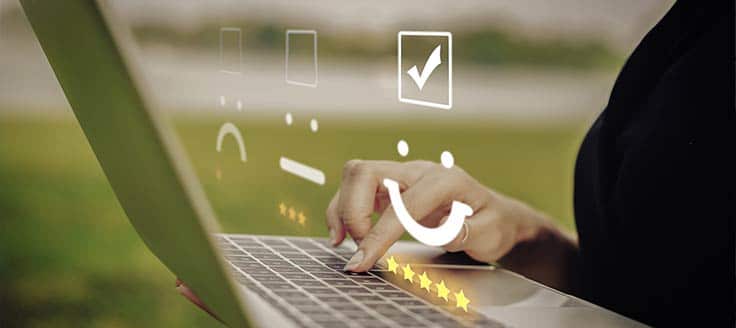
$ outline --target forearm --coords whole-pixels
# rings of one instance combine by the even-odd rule
[[[522,203],[512,200],[517,205],[512,207],[515,215],[522,216],[524,224],[520,225],[517,235],[517,242],[513,248],[497,262],[503,267],[549,286],[565,292],[574,293],[579,289],[579,251],[576,236],[562,231],[550,220],[544,215]]]

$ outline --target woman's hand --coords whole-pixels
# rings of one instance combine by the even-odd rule
[[[386,188],[381,183],[385,177],[400,183],[404,203],[409,213],[423,225],[430,227],[437,227],[446,220],[453,200],[465,203],[473,209],[473,215],[466,218],[467,229],[463,229],[453,241],[442,247],[449,251],[463,251],[476,260],[487,262],[496,261],[509,252],[518,243],[536,238],[541,232],[550,228],[550,223],[544,216],[522,203],[502,195],[484,186],[457,166],[448,169],[441,165],[425,161],[400,162],[351,160],[345,164],[341,187],[329,204],[326,215],[332,243],[338,246],[349,233],[359,246],[358,250],[345,267],[346,270],[359,272],[369,270],[394,242],[400,238],[404,231],[391,206]],[[372,227],[371,218],[372,213],[380,213],[380,219]]]

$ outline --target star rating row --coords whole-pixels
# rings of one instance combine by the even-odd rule
[[[297,222],[301,225],[304,226],[308,218],[305,215],[302,211],[298,211],[292,207],[288,206],[282,202],[278,206],[280,215],[292,221]]]
[[[402,267],[393,256],[392,256],[387,259],[388,271],[398,276],[400,269],[404,280],[406,280],[413,284],[415,283],[415,277],[421,289],[425,289],[428,293],[432,294],[432,285],[434,287],[437,297],[443,299],[446,303],[450,302],[451,291],[441,279],[439,283],[433,283],[433,282],[424,270],[420,276],[414,272],[409,263]],[[456,308],[462,308],[466,313],[468,310],[468,305],[470,301],[465,295],[463,290],[461,288],[460,291],[452,294],[455,298]]]

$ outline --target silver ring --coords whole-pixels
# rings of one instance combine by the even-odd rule
[[[466,220],[465,222],[464,220],[463,225],[465,233],[465,234],[462,240],[461,239],[461,244],[463,244],[464,245],[467,240],[469,236],[469,226]]]

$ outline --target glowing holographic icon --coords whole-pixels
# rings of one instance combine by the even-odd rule
[[[402,138],[397,144],[397,150],[400,156],[405,157],[408,155],[409,151],[409,147],[408,143],[404,140]]]
[[[468,312],[468,304],[472,302],[466,297],[463,289],[460,289],[459,292],[455,293],[446,285],[444,280],[442,280],[438,283],[433,283],[426,271],[419,275],[411,268],[410,263],[403,266],[392,256],[390,256],[387,261],[388,265],[388,272],[401,277],[403,273],[403,279],[409,281],[410,284],[418,283],[420,289],[425,289],[428,294],[436,293],[437,298],[442,299],[447,303],[450,303],[450,297],[454,296],[456,307]],[[418,281],[413,278],[418,276]],[[401,274],[399,273],[399,269],[401,269]],[[434,286],[434,292],[432,286]]]
[[[312,182],[320,185],[324,185],[325,181],[325,177],[324,173],[320,170],[302,163],[296,161],[285,157],[280,157],[279,165],[282,170]]]
[[[453,50],[452,33],[445,31],[400,31],[397,36],[397,45],[398,71],[397,69],[398,99],[400,102],[423,106],[450,110],[453,105],[453,85],[452,56]],[[424,96],[407,94],[409,90],[403,90],[403,79],[407,76],[419,90],[420,94],[431,76],[441,74],[437,70],[441,64],[446,64],[446,74],[441,77],[437,77],[433,80],[440,82],[446,80],[447,92],[446,100],[440,101],[428,99]],[[440,45],[435,46],[424,62],[421,73],[417,65],[413,65],[407,71],[403,64],[412,61],[411,58],[404,58],[404,54],[409,53],[404,51],[404,46],[408,50],[415,47],[423,42],[435,42],[440,41]],[[442,61],[443,53],[442,43],[446,43],[445,53],[446,61]],[[419,59],[420,64],[423,61]]]
[[[232,135],[236,142],[238,146],[240,158],[242,162],[246,162],[247,158],[244,142],[242,135],[237,127],[233,123],[227,122],[222,125],[220,129],[217,137],[216,148],[217,152],[221,152],[224,139],[224,137],[228,135]]]
[[[298,211],[292,207],[288,207],[285,203],[281,202],[278,206],[280,215],[287,218],[291,221],[298,222],[303,227],[308,219],[306,215],[302,211]]]
[[[319,185],[325,185],[325,174],[320,170],[314,167],[302,163],[284,156],[281,156],[279,162],[279,167],[284,171]],[[319,122],[314,118],[310,120],[309,127],[312,132],[315,133],[319,130]],[[294,122],[294,116],[289,112],[287,112],[284,117],[285,122],[287,126],[292,126]]]
[[[454,157],[451,152],[447,151],[443,151],[440,158],[441,160],[441,164],[446,168],[452,168],[454,165]]]
[[[473,210],[469,205],[456,201],[452,202],[450,214],[446,222],[440,226],[435,228],[428,228],[423,226],[416,221],[407,210],[403,202],[399,185],[396,181],[387,178],[383,180],[383,185],[387,188],[392,206],[399,221],[409,234],[418,241],[430,246],[443,246],[455,239],[462,229],[466,217],[473,215]]]
[[[441,280],[440,283],[435,284],[436,289],[437,293],[437,297],[445,300],[445,303],[449,301],[448,295],[449,296],[450,291],[445,284],[444,280]]]
[[[286,113],[285,116],[285,123],[288,125],[286,126],[291,126],[293,123],[293,117],[291,113]]]
[[[290,29],[286,31],[285,40],[285,79],[288,84],[316,88],[318,83],[318,66],[317,35],[317,31],[313,30],[294,30]],[[292,72],[290,72],[290,61],[289,59],[292,54],[290,52],[290,41],[299,36],[306,36],[312,38],[312,55],[311,70],[312,74],[311,78],[299,80],[294,78]]]
[[[458,293],[454,293],[456,300],[456,306],[457,308],[461,308],[466,312],[468,312],[468,305],[471,301],[464,295],[464,291],[461,289]]]
[[[220,64],[220,71],[224,73],[235,74],[242,74],[242,30],[238,27],[221,27],[219,36]]]

